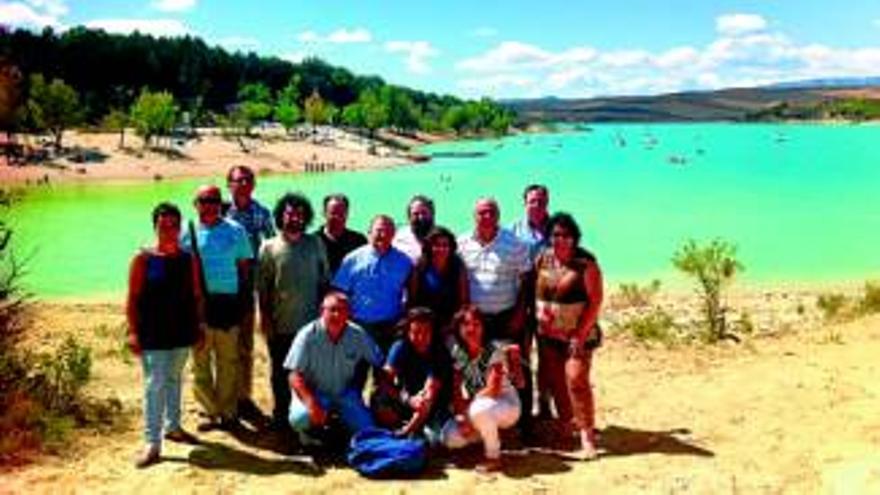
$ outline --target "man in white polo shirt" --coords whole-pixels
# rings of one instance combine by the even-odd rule
[[[486,338],[490,340],[505,340],[524,345],[525,301],[523,295],[523,280],[530,268],[528,246],[508,230],[499,226],[500,212],[496,199],[490,198],[481,198],[476,203],[474,211],[475,229],[471,232],[463,234],[458,239],[459,253],[467,268],[471,300],[483,315]],[[531,433],[532,385],[528,356],[523,357],[523,375],[527,378],[525,386],[520,392],[523,413],[519,422],[521,435],[528,437]]]

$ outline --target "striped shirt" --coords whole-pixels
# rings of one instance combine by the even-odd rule
[[[468,270],[468,275],[471,301],[484,313],[495,314],[510,309],[516,304],[520,277],[530,269],[528,246],[508,230],[500,228],[494,240],[488,244],[482,246],[474,233],[462,234],[458,240],[458,251]]]

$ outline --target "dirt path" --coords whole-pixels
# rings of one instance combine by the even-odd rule
[[[140,374],[136,360],[126,363],[115,338],[121,327],[116,307],[56,306],[40,310],[40,328],[51,328],[51,334],[36,336],[33,345],[50,344],[59,334],[74,331],[94,345],[97,361],[92,394],[120,398],[134,419],[122,432],[113,435],[80,434],[68,455],[47,458],[26,468],[0,474],[0,493],[309,493],[322,492],[441,493],[449,495],[495,489],[496,493],[838,493],[843,494],[880,493],[880,335],[880,316],[853,323],[758,339],[737,347],[648,349],[612,337],[596,360],[595,380],[605,456],[592,463],[571,461],[547,452],[510,452],[505,473],[488,479],[467,468],[436,464],[423,480],[368,482],[348,468],[314,464],[309,457],[287,457],[249,445],[264,441],[256,433],[239,440],[222,433],[204,434],[202,447],[165,446],[166,461],[143,472],[133,469],[131,459],[140,445]],[[266,356],[262,348],[257,360],[258,384],[265,383]],[[267,387],[256,386],[258,402],[268,407]],[[187,395],[187,426],[195,422],[192,399]]]

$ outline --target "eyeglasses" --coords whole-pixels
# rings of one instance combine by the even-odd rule
[[[254,179],[251,177],[239,177],[241,178],[233,179],[229,179],[228,183],[231,184],[245,185],[249,185],[253,183]]]
[[[197,202],[200,204],[211,205],[219,205],[221,202],[221,198],[212,196],[208,196],[210,197],[203,197],[197,198]]]
[[[550,234],[552,238],[572,238],[573,236],[571,233],[563,231],[554,231]]]

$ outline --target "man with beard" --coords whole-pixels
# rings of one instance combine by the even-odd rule
[[[416,195],[408,202],[407,212],[408,225],[397,232],[392,245],[408,256],[414,264],[421,258],[423,241],[434,225],[435,210],[433,201],[425,195]]]
[[[347,222],[349,211],[349,201],[346,195],[337,193],[325,196],[323,203],[323,212],[325,219],[325,224],[316,231],[326,250],[331,274],[335,274],[344,257],[353,250],[366,244],[368,239],[362,234],[347,228]]]
[[[320,299],[327,286],[329,274],[329,267],[323,243],[315,235],[305,233],[314,216],[310,201],[300,194],[287,193],[278,200],[273,212],[276,226],[280,230],[279,234],[263,243],[259,255],[258,287],[262,330],[266,336],[271,363],[271,382],[274,400],[274,405],[271,425],[275,429],[285,429],[291,397],[287,372],[284,367],[284,362],[297,331],[318,316]]]

